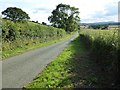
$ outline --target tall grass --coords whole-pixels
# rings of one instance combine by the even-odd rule
[[[116,78],[115,80],[115,84],[116,83],[120,82],[120,80],[118,78],[120,74],[120,62],[118,56],[120,50],[120,46],[118,45],[120,41],[120,38],[118,36],[118,30],[81,30],[80,34],[81,36],[82,41],[84,42],[87,47],[91,49],[91,52],[94,57],[97,64],[101,67],[103,71],[111,73],[114,78]]]

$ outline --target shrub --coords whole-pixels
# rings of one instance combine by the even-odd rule
[[[2,37],[3,43],[2,41],[3,45],[3,51],[11,50],[16,48],[19,47],[24,47],[25,45],[34,44],[38,43],[45,42],[58,38],[60,38],[64,36],[65,36],[66,33],[65,30],[52,27],[53,26],[47,26],[31,22],[15,22],[8,20],[4,20],[6,19],[2,20]]]
[[[120,43],[120,40],[118,36],[118,31],[116,30],[111,31],[109,30],[84,30],[80,32],[81,36],[81,38],[87,46],[89,45],[96,62],[101,68],[103,70],[107,72],[112,73],[112,74],[114,77],[114,78],[116,77],[117,77],[116,81],[114,82],[116,83],[117,80],[118,82],[118,77],[117,76],[119,76],[120,74],[120,68],[118,64],[120,64],[120,62],[118,56],[120,48],[118,44],[119,41]],[[120,80],[119,81],[120,83]]]

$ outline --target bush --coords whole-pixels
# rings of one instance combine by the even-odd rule
[[[34,44],[38,43],[45,42],[56,39],[57,38],[59,39],[60,38],[64,36],[65,36],[66,33],[65,30],[52,27],[53,26],[47,26],[31,22],[13,22],[9,20],[4,20],[6,19],[2,20],[2,37],[3,43],[2,41],[3,45],[3,51],[12,50],[18,47],[24,47],[24,45]]]
[[[117,80],[118,83],[118,77],[116,76],[119,76],[120,74],[120,68],[118,64],[120,64],[120,62],[118,56],[120,48],[118,44],[119,41],[120,43],[120,40],[118,36],[118,31],[116,30],[111,31],[109,30],[105,31],[107,30],[84,30],[80,32],[81,36],[81,38],[84,42],[86,46],[90,46],[89,48],[91,49],[92,53],[93,57],[94,56],[96,63],[100,66],[103,71],[111,73],[114,78],[116,78],[117,77],[116,81],[114,82],[116,83]],[[120,84],[120,79],[119,82]]]

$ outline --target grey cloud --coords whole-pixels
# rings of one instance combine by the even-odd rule
[[[50,13],[52,11],[50,9],[44,8],[35,8],[33,12],[34,13],[40,13],[41,12],[46,13]]]
[[[94,12],[96,13],[92,16],[95,18],[103,18],[116,15],[118,14],[118,6],[107,5],[105,9],[106,13],[100,12],[101,11]]]
[[[108,5],[107,9],[106,7],[107,13],[106,12],[105,16],[112,16],[118,14],[118,6],[116,5],[117,6],[112,6]]]

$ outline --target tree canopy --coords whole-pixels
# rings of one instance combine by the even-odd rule
[[[101,30],[105,29],[108,29],[108,25],[102,25],[97,24],[93,25],[90,25],[89,28],[96,29],[103,29]]]
[[[79,13],[79,9],[74,7],[72,7],[69,5],[64,4],[60,4],[58,5],[57,5],[55,10],[52,11],[52,15],[48,17],[48,19],[50,22],[51,24],[52,22],[52,26],[64,29],[68,32],[71,32],[78,29],[79,27],[80,20]]]
[[[26,20],[30,19],[30,18],[26,12],[19,8],[15,7],[8,7],[6,10],[2,11],[2,15],[4,15],[6,19],[9,19],[13,21],[20,20]]]

